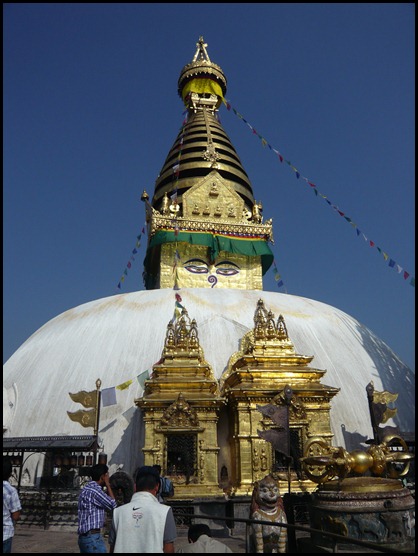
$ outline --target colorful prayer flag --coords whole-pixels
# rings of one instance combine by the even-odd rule
[[[111,387],[109,388],[103,389],[101,392],[102,406],[105,407],[113,405],[116,405],[117,401],[116,400],[116,392],[115,387]]]
[[[143,389],[145,385],[145,380],[149,379],[149,370],[144,371],[144,372],[137,376],[137,380],[139,384]]]
[[[131,379],[115,387],[119,390],[124,390],[128,388],[132,384],[133,380]]]

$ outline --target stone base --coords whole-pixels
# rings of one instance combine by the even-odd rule
[[[374,477],[356,477],[337,481],[331,481],[321,486],[312,496],[312,502],[310,506],[311,527],[327,533],[332,533],[340,536],[342,541],[346,539],[353,539],[373,543],[379,546],[408,551],[415,543],[415,502],[409,490],[403,487],[400,481],[393,479],[386,479]],[[344,542],[340,543],[338,537],[333,538],[319,533],[311,533],[311,539],[313,544],[318,547],[334,548],[336,541],[339,547],[348,545]],[[354,544],[350,546],[351,551],[361,552],[365,549]]]

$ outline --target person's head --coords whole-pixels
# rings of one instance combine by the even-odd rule
[[[189,527],[188,532],[188,537],[189,543],[193,543],[197,541],[201,535],[206,535],[210,538],[212,536],[211,531],[208,525],[206,524],[200,523],[198,524],[194,524]]]
[[[135,474],[135,491],[137,492],[146,491],[151,492],[155,497],[160,487],[160,476],[158,471],[152,466],[141,466]]]
[[[107,465],[105,464],[96,464],[91,468],[91,472],[90,475],[92,479],[92,480],[97,482],[101,481],[103,476],[107,474],[109,469]]]
[[[155,463],[152,467],[156,469],[157,470],[159,475],[161,475],[161,469],[162,471],[161,465],[156,464]]]
[[[3,481],[8,481],[11,475],[13,470],[11,461],[10,457],[3,457]]]

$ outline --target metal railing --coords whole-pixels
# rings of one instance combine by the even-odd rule
[[[217,517],[201,514],[190,516],[190,520],[201,520],[244,523],[246,525],[245,530],[245,541],[246,553],[249,553],[249,549],[248,542],[251,524],[256,524],[272,526],[283,527],[291,531],[308,533],[309,535],[314,534],[329,538],[333,541],[331,550],[335,553],[338,552],[338,544],[355,545],[360,547],[370,549],[377,552],[386,553],[415,553],[415,548],[410,550],[404,550],[383,545],[383,544],[360,540],[355,538],[345,536],[309,527],[286,523],[258,520],[244,518],[226,517]],[[298,553],[297,545],[294,550],[288,551]],[[312,545],[313,549],[316,546]],[[323,547],[320,548],[329,548]]]

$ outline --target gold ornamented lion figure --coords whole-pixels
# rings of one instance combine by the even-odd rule
[[[269,521],[273,523],[287,523],[283,502],[277,482],[272,475],[268,474],[262,479],[255,482],[252,497],[250,513],[250,518],[256,520],[265,521]],[[285,553],[287,542],[287,528],[276,525],[251,524],[249,537],[250,553]]]

